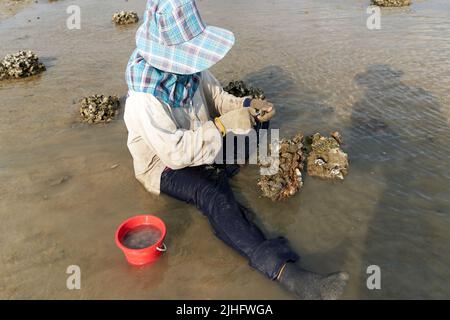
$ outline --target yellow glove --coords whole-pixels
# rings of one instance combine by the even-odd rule
[[[228,130],[236,134],[241,134],[246,133],[254,127],[255,123],[255,119],[251,114],[249,108],[240,108],[226,113],[221,116],[214,119],[214,123],[223,136],[225,136]]]

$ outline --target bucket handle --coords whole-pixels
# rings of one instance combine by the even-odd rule
[[[163,252],[167,251],[167,247],[165,243],[164,244],[163,242],[162,247],[156,247],[156,250],[162,252]]]

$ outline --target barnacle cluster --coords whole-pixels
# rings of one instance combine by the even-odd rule
[[[275,201],[281,200],[295,195],[303,185],[302,174],[304,159],[304,155],[302,150],[303,144],[302,145],[303,135],[299,133],[291,139],[282,139],[277,146],[276,151],[272,144],[272,152],[278,151],[278,157],[268,157],[269,163],[261,163],[262,169],[269,167],[275,168],[275,173],[270,175],[266,174],[261,175],[258,184],[262,191],[263,196],[267,197]]]
[[[251,97],[255,99],[259,99],[264,100],[265,98],[264,92],[261,89],[248,86],[242,81],[231,81],[228,85],[224,87],[224,90],[229,93],[237,97]]]
[[[348,155],[342,151],[339,144],[343,141],[339,134],[336,132],[329,137],[324,137],[317,133],[305,139],[305,147],[309,152],[307,158],[307,171],[309,176],[312,176],[327,179],[344,179],[344,177],[348,172]]]
[[[411,4],[411,0],[372,0],[372,4],[374,5],[386,7],[397,7],[408,6]]]
[[[45,66],[39,60],[36,54],[31,51],[20,51],[14,54],[9,54],[4,57],[0,62],[0,80],[4,79],[15,78],[22,78],[34,75],[42,72],[46,70]]]
[[[120,11],[113,14],[112,21],[117,24],[122,25],[137,23],[139,20],[138,14],[134,11]]]
[[[80,114],[82,118],[82,121],[92,124],[94,123],[107,122],[111,121],[118,113],[118,111],[120,104],[119,98],[116,96],[93,95],[88,97],[84,97],[81,101],[80,110]]]
[[[328,179],[343,179],[348,172],[348,155],[341,150],[340,146],[342,143],[342,138],[339,132],[335,131],[328,137],[324,137],[317,133],[311,136],[305,137],[300,132],[291,139],[283,139],[269,146],[271,150],[271,155],[263,159],[259,159],[260,171],[261,174],[258,180],[258,184],[262,191],[262,195],[276,201],[282,200],[290,197],[294,195],[300,190],[303,185],[302,171],[306,162],[308,175]],[[242,81],[232,81],[223,89],[237,97],[250,96],[254,98],[265,99],[263,91],[257,88],[249,87]]]

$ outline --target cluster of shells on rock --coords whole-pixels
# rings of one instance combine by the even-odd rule
[[[348,172],[348,155],[339,147],[342,142],[342,138],[338,132],[333,132],[330,137],[325,137],[317,133],[304,140],[305,148],[308,152],[307,161],[307,171],[309,176],[317,177],[327,179],[338,179],[342,180]]]
[[[225,91],[237,97],[251,97],[255,99],[259,99],[264,100],[265,98],[264,92],[261,89],[248,86],[242,81],[231,81],[228,85],[223,88]]]
[[[28,50],[29,51],[20,51],[14,54],[9,54],[4,57],[0,62],[0,80],[4,79],[17,78],[22,78],[31,76],[42,72],[46,70],[46,67],[39,60],[38,56],[32,51]]]
[[[278,152],[279,157],[268,157],[268,162],[260,162],[261,170],[269,167],[276,168],[276,173],[272,174],[262,174],[258,182],[262,192],[262,195],[276,201],[288,198],[296,194],[303,185],[302,174],[304,159],[304,155],[302,150],[303,146],[302,142],[303,138],[303,135],[299,133],[291,139],[283,139],[278,143],[276,148],[272,145],[271,152]]]
[[[385,7],[398,7],[407,6],[411,5],[411,0],[372,0],[372,4],[375,5]]]
[[[306,162],[308,175],[328,179],[343,179],[348,172],[348,155],[341,150],[340,146],[342,143],[342,137],[338,131],[333,131],[329,137],[324,137],[317,133],[311,136],[305,138],[301,133],[296,134],[292,139],[283,139],[269,146],[270,152],[269,156],[259,160],[261,176],[258,180],[258,184],[262,191],[262,195],[276,201],[282,200],[291,197],[297,193],[303,185],[302,171]],[[249,87],[242,81],[232,81],[223,89],[236,97],[243,97],[250,96],[254,98],[265,99],[264,93],[261,89]]]
[[[118,97],[116,96],[92,95],[87,97],[82,98],[80,105],[80,114],[83,121],[91,124],[111,121],[119,112],[120,102]]]
[[[123,25],[137,23],[139,20],[138,14],[134,11],[122,11],[114,13],[112,20],[113,22],[119,25]]]

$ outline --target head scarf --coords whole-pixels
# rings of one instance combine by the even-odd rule
[[[181,75],[162,71],[148,64],[142,56],[135,50],[129,60],[126,72],[126,79],[129,89],[133,91],[149,93],[170,106],[176,108],[188,106],[190,105],[200,82],[200,72],[193,74]]]

